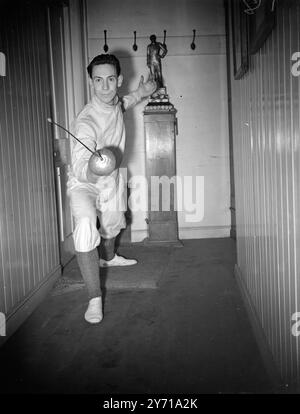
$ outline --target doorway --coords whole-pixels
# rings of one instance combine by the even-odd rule
[[[52,120],[65,128],[70,129],[71,123],[79,109],[84,104],[86,93],[82,67],[84,59],[82,44],[82,18],[79,0],[68,4],[62,2],[49,5],[47,9],[47,17],[49,52],[52,111]],[[70,137],[67,132],[53,124],[54,163],[56,186],[56,193],[59,233],[60,259],[63,267],[73,258],[75,253],[72,236],[74,224],[67,194],[68,171],[70,167]],[[76,58],[76,65],[73,63]]]

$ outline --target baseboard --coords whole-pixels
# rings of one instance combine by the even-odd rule
[[[36,308],[43,300],[49,292],[55,282],[61,274],[61,266],[59,265],[53,269],[51,273],[36,286],[7,316],[6,314],[6,336],[0,336],[0,346],[2,346],[16,331],[25,321]]]
[[[217,238],[225,238],[230,237],[230,226],[204,226],[200,227],[179,227],[179,238],[183,240],[186,239],[194,239]],[[143,230],[132,230],[131,237],[131,242],[141,242],[148,237],[148,233],[147,229]]]
[[[150,241],[148,237],[143,240],[143,245],[146,247],[168,247],[181,248],[184,246],[182,242],[178,239],[179,240],[169,241],[165,241],[151,240]]]
[[[195,239],[218,238],[225,238],[230,237],[230,226],[205,226],[201,227],[189,227],[179,228],[179,238],[182,239]]]
[[[283,381],[275,362],[266,338],[265,334],[261,325],[254,306],[252,302],[251,297],[245,284],[243,280],[241,270],[237,264],[235,266],[234,272],[242,297],[250,322],[264,365],[267,373],[273,386],[274,392],[278,392],[282,391],[282,387]]]

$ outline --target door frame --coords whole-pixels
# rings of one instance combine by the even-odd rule
[[[64,127],[70,129],[73,120],[86,103],[88,95],[87,84],[84,67],[87,59],[86,12],[85,0],[74,0],[70,2],[63,1],[54,3],[53,7],[62,7],[62,25],[61,29],[62,39],[62,73],[64,93]],[[53,126],[54,158],[56,186],[56,194],[59,236],[60,258],[63,267],[74,258],[75,252],[72,235],[74,227],[74,221],[72,217],[71,232],[69,235],[64,234],[65,225],[64,220],[64,212],[63,199],[67,199],[64,178],[61,176],[60,161],[66,170],[66,163],[70,165],[71,140],[67,137],[61,140],[62,132],[57,126]],[[55,89],[55,80],[53,56],[53,48],[51,36],[51,3],[47,8],[47,20],[49,44],[49,56],[51,88],[51,96],[52,116],[54,121],[57,122],[56,116],[57,112],[57,98]]]

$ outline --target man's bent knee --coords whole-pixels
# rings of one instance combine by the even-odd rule
[[[91,221],[91,218],[85,217],[78,220],[76,224],[75,231],[74,229],[73,235],[75,250],[79,252],[88,252],[94,249],[99,245],[100,241],[100,236],[98,231],[96,227],[96,223]]]

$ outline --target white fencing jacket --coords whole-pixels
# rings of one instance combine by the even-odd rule
[[[109,146],[117,147],[122,154],[124,153],[125,143],[125,129],[123,117],[123,111],[137,104],[141,99],[139,92],[135,91],[121,98],[115,96],[115,105],[109,105],[102,102],[94,95],[89,103],[83,109],[76,118],[71,127],[72,133],[93,151]],[[88,162],[91,154],[87,149],[74,139],[72,137],[71,154],[71,166],[69,171],[68,186],[68,191],[87,183],[89,186],[93,184],[87,182],[87,175]],[[94,184],[100,191],[108,180],[109,177],[104,176],[99,178],[97,184]],[[110,174],[116,180],[118,180],[119,171],[117,169]]]

